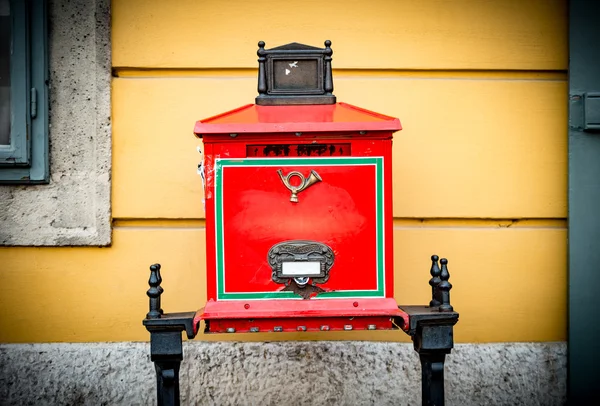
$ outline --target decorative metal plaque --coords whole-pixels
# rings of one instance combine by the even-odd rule
[[[258,42],[259,48],[257,52],[259,65],[258,80],[258,95],[255,100],[257,105],[292,105],[315,104],[333,104],[337,101],[333,93],[333,83],[331,65],[332,56],[331,41],[327,40],[324,48],[319,48],[297,43],[292,43],[267,50],[263,41]]]
[[[267,260],[272,269],[272,280],[277,283],[286,284],[293,278],[300,285],[305,285],[310,278],[313,285],[317,283],[325,283],[329,278],[329,272],[334,262],[334,254],[332,250],[329,246],[315,241],[301,240],[282,241],[272,246],[268,253]]]

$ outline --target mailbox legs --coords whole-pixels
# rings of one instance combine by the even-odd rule
[[[160,406],[175,406],[180,404],[179,373],[180,364],[181,360],[173,361],[160,361],[154,360],[157,377],[157,404]]]
[[[420,352],[420,356],[422,372],[422,405],[429,405],[444,406],[444,371],[445,353],[429,352]]]
[[[419,354],[422,370],[422,406],[444,406],[444,368],[445,356],[450,353],[453,346],[453,327],[458,321],[459,314],[455,312],[450,304],[450,290],[452,286],[448,281],[449,277],[447,266],[448,261],[444,258],[440,261],[442,268],[437,267],[438,257],[434,254],[432,261],[430,286],[432,286],[432,299],[429,306],[400,306],[401,309],[409,315],[409,328],[407,332],[412,338],[414,348]]]
[[[419,353],[422,370],[422,406],[444,406],[444,368],[445,356],[450,353],[453,346],[453,326],[458,320],[458,312],[441,312],[436,308],[425,306],[400,306],[401,309],[409,315],[410,328],[407,333],[411,336],[415,350]]]
[[[151,359],[155,364],[157,383],[157,405],[162,406],[175,406],[180,404],[179,375],[180,364],[183,358],[182,339],[182,331],[186,332],[188,339],[192,339],[195,335],[194,322],[195,312],[163,314],[160,303],[160,296],[163,291],[161,286],[160,265],[156,264],[150,267],[151,272],[149,282],[150,288],[147,293],[150,298],[150,309],[143,323],[151,335]]]
[[[455,312],[450,304],[450,290],[452,286],[448,281],[447,259],[441,259],[441,271],[437,264],[438,258],[435,254],[432,258],[431,280],[432,300],[429,306],[398,306],[410,317],[407,332],[412,338],[415,351],[419,353],[422,370],[422,405],[427,406],[444,406],[444,370],[445,356],[450,353],[453,346],[453,327],[458,321],[459,314]],[[157,379],[157,405],[162,406],[180,405],[179,374],[180,364],[183,358],[182,334],[184,330],[189,340],[195,337],[197,326],[194,326],[195,312],[163,314],[160,297],[163,292],[161,285],[160,264],[150,266],[151,273],[149,282],[150,288],[147,293],[150,299],[149,311],[142,323],[151,334],[151,359],[155,364]],[[404,323],[401,318],[397,323]]]

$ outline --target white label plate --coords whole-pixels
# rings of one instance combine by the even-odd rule
[[[282,276],[308,276],[319,275],[321,271],[321,266],[320,262],[282,262]]]

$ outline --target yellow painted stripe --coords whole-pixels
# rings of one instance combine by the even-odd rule
[[[454,0],[372,0],[368,2],[342,0],[289,2],[274,0],[256,0],[251,2],[242,0],[180,0],[176,2],[160,0],[113,0],[112,5],[112,64],[118,67],[231,67],[252,68],[256,66],[257,41],[264,40],[269,48],[295,41],[322,47],[325,39],[333,42],[333,63],[336,68],[483,69],[567,69],[567,0]]]
[[[0,248],[3,284],[0,299],[0,342],[84,342],[107,341],[147,341],[150,336],[140,323],[148,310],[147,285],[150,263],[162,263],[163,288],[162,305],[166,312],[192,311],[202,307],[206,301],[205,256],[205,231],[198,228],[162,228],[116,227],[113,232],[113,246],[104,248],[88,247],[41,248],[7,247]],[[455,331],[456,342],[562,341],[566,339],[567,296],[566,289],[566,230],[547,228],[403,228],[394,230],[395,298],[399,304],[425,304],[430,300],[431,290],[428,284],[431,254],[448,258],[452,284],[451,301],[461,316]],[[236,339],[253,340],[320,339],[363,339],[368,340],[409,341],[404,333],[396,331],[386,333],[356,332],[352,334],[278,335],[237,336]],[[226,336],[206,336],[201,333],[197,339],[206,340],[233,339]]]
[[[394,233],[395,293],[398,302],[416,304],[423,302],[423,298],[431,295],[431,289],[428,283],[430,265],[427,261],[432,254],[447,258],[452,286],[451,303],[460,314],[460,320],[455,329],[455,339],[459,342],[566,341],[567,318],[567,230],[554,228],[414,228],[396,229]],[[548,317],[538,317],[541,313]]]
[[[333,69],[334,78],[342,77],[347,78],[412,78],[435,79],[469,79],[492,80],[547,80],[564,81],[568,80],[566,71],[500,70],[419,70],[397,69]],[[242,68],[206,68],[202,69],[194,68],[126,68],[122,67],[113,69],[113,76],[121,78],[219,78],[256,78],[258,69]]]
[[[113,227],[118,228],[145,227],[144,228],[205,228],[205,219],[113,219]]]
[[[550,218],[530,219],[532,218],[520,219],[489,219],[449,218],[394,218],[394,228],[548,228],[567,229],[567,219]]]
[[[447,218],[443,219],[439,218],[394,218],[393,223],[395,228],[493,228],[550,228],[567,229],[567,219],[471,219],[467,218],[455,219]],[[170,219],[118,218],[113,220],[113,227],[122,228],[205,228],[207,222],[203,219]]]
[[[393,146],[394,216],[403,218],[565,218],[567,203],[567,124],[566,83],[561,81],[427,80],[409,79],[341,78],[336,81],[336,94],[339,100],[400,118],[404,130],[395,134]],[[117,218],[203,218],[202,182],[195,169],[202,158],[195,149],[203,143],[192,134],[195,121],[253,102],[256,93],[256,78],[217,78],[113,79],[113,216]]]
[[[561,70],[504,70],[448,69],[440,69],[438,70],[430,69],[343,69],[334,69],[334,78],[340,77],[392,78],[411,78],[434,79],[470,79],[493,80],[553,80],[564,81],[568,79],[567,71]]]
[[[224,78],[233,77],[240,78],[257,77],[257,68],[147,68],[125,67],[113,68],[112,73],[114,77],[125,78],[183,78],[187,77],[198,78]]]

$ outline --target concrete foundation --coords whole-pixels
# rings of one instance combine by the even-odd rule
[[[208,405],[420,405],[420,367],[417,355],[410,344],[371,342],[288,342],[254,343],[228,342],[212,343],[194,341],[185,343],[181,375],[181,404]],[[149,345],[145,343],[99,343],[95,344],[42,344],[0,345],[0,404],[7,405],[149,405],[156,403],[154,367],[149,358]],[[563,405],[566,401],[566,343],[545,343],[462,344],[457,346],[446,362],[446,405]]]

